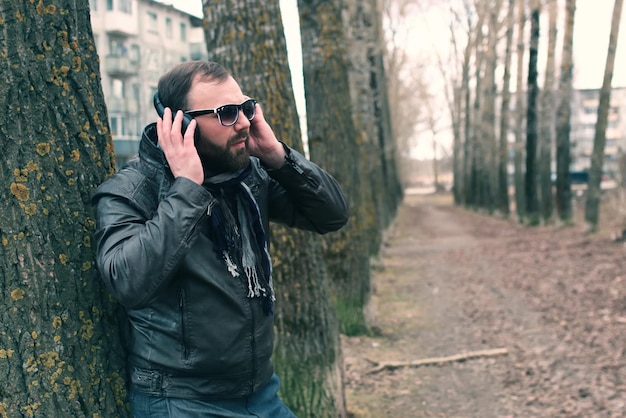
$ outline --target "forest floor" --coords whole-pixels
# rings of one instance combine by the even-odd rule
[[[582,209],[577,210],[575,224],[568,226],[551,225],[531,227],[453,206],[450,194],[407,194],[386,240],[372,279],[371,324],[376,333],[371,337],[342,337],[347,406],[351,418],[410,417],[481,418],[580,417],[626,417],[626,246],[611,236],[624,226],[625,215],[618,212],[616,204],[603,202],[600,230],[593,234],[586,233],[582,224]],[[493,349],[507,350],[503,354],[453,361],[445,357],[442,364],[394,368],[384,362],[405,362],[458,355]]]

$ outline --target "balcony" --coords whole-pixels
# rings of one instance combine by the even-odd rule
[[[135,36],[139,34],[139,26],[137,16],[131,13],[125,13],[118,11],[106,11],[104,18],[104,29],[109,35],[124,36]]]
[[[110,55],[105,57],[105,72],[112,77],[126,77],[138,74],[139,67],[139,63],[133,60],[128,56]]]

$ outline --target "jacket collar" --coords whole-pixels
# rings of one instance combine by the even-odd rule
[[[153,166],[162,167],[167,166],[167,162],[164,154],[157,142],[157,136],[156,123],[153,122],[145,127],[143,131],[139,147],[139,156],[141,160]]]

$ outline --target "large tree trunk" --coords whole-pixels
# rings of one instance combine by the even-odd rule
[[[527,92],[527,123],[526,146],[526,163],[525,186],[526,210],[526,219],[529,224],[534,225],[538,223],[539,208],[537,188],[537,138],[538,134],[537,127],[537,108],[538,84],[537,80],[538,72],[537,67],[539,39],[539,30],[540,0],[535,0],[531,12],[531,23],[528,73]]]
[[[0,301],[0,415],[7,417],[123,417],[129,415],[126,399],[124,360],[117,323],[117,306],[99,279],[95,265],[94,223],[90,202],[91,191],[112,172],[112,148],[104,99],[100,83],[99,63],[91,31],[88,2],[56,1],[45,2],[5,1],[0,7],[0,110],[0,138],[2,149],[0,164]]]
[[[368,196],[362,196],[358,138],[356,129],[354,125],[349,83],[347,45],[342,18],[342,2],[337,0],[299,0],[299,7],[301,33],[309,147],[311,158],[320,163],[333,174],[342,185],[348,196],[353,213],[349,224],[341,231],[326,238],[325,253],[329,274],[334,288],[333,295],[338,315],[341,332],[350,335],[367,333],[368,329],[364,314],[364,310],[369,296],[370,284],[369,252],[367,243],[372,232],[366,211],[369,207],[363,203]]]
[[[277,292],[276,315],[277,341],[274,358],[276,368],[282,382],[281,396],[298,416],[343,416],[345,412],[342,379],[342,357],[336,315],[331,303],[326,265],[322,255],[321,239],[314,234],[273,225],[271,244],[274,266],[273,275]],[[299,150],[303,148],[302,139],[291,82],[286,45],[278,0],[264,2],[252,1],[229,2],[228,7],[221,1],[204,1],[204,25],[209,59],[219,61],[232,71],[246,93],[258,100],[277,137]]]
[[[599,211],[601,190],[600,185],[603,172],[604,150],[606,142],[606,134],[610,104],[611,90],[611,83],[613,74],[618,37],[620,25],[623,0],[615,0],[610,35],[609,44],[602,87],[600,92],[597,121],[596,122],[593,151],[591,160],[585,209],[585,220],[594,231],[597,227],[599,216]]]
[[[563,44],[563,50],[561,58],[561,69],[558,89],[561,95],[557,110],[556,135],[556,161],[557,165],[556,194],[556,205],[559,218],[565,222],[569,222],[572,215],[572,202],[570,172],[570,163],[571,159],[570,150],[571,108],[572,93],[573,57],[572,49],[576,0],[566,0],[566,7],[565,26]]]
[[[552,148],[554,140],[554,126],[555,114],[554,109],[555,55],[557,35],[557,23],[558,7],[557,0],[548,0],[549,16],[549,28],[547,52],[547,60],[545,74],[544,87],[541,99],[541,109],[539,147],[539,162],[538,166],[539,170],[541,214],[545,221],[551,218],[553,210],[552,173],[551,165],[552,157]]]
[[[515,28],[515,0],[509,0],[506,24],[506,39],[504,68],[503,85],[501,106],[500,119],[498,173],[498,186],[497,195],[498,209],[507,218],[510,212],[508,172],[508,162],[509,158],[508,143],[511,91],[510,86],[513,37],[513,33]]]
[[[350,55],[350,88],[355,126],[359,129],[358,139],[360,155],[359,160],[363,166],[362,173],[368,173],[369,187],[373,192],[372,197],[376,211],[368,213],[368,217],[375,216],[380,238],[394,217],[397,207],[402,196],[395,166],[395,145],[390,133],[388,104],[384,71],[382,64],[383,50],[380,35],[381,15],[375,0],[349,0],[345,24],[347,29]],[[375,255],[379,250],[381,240],[377,239],[370,242],[370,254]]]

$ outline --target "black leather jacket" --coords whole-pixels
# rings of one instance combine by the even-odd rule
[[[233,278],[215,254],[210,240],[205,232],[208,227],[208,209],[214,199],[207,189],[185,178],[174,179],[166,164],[164,154],[156,145],[155,124],[146,126],[140,145],[139,157],[98,187],[93,196],[96,218],[97,262],[102,278],[116,299],[126,308],[130,325],[129,362],[131,389],[150,394],[187,398],[222,399],[248,396],[272,376],[273,317],[263,313],[260,298],[248,298],[245,279]],[[265,170],[257,158],[251,157],[252,172],[246,181],[258,203],[266,232],[270,220],[306,230],[322,233],[338,230],[347,222],[348,212],[345,196],[336,181],[327,173],[295,151],[285,146],[288,153],[285,164],[278,170]]]

